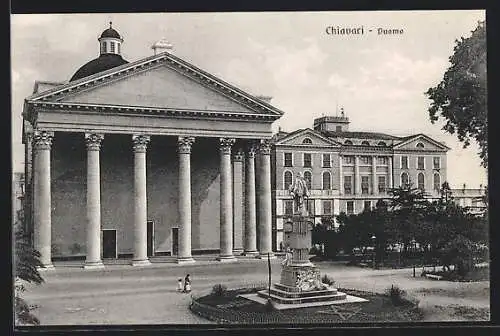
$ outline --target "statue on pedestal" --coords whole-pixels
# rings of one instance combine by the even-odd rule
[[[293,198],[294,202],[294,211],[296,210],[300,214],[302,214],[304,210],[304,202],[305,198],[309,197],[309,191],[307,186],[307,182],[299,171],[296,176],[294,183],[289,187],[289,191]]]

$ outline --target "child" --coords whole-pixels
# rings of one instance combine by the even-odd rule
[[[183,290],[183,285],[182,280],[180,277],[178,280],[178,286],[177,288],[179,292],[182,292]]]
[[[184,280],[184,292],[187,293],[191,292],[191,283],[190,276],[191,275],[187,274]]]

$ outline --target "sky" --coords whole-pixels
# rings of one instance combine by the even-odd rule
[[[285,112],[284,116],[274,124],[274,130],[292,131],[299,128],[312,128],[313,119],[325,115],[335,115],[341,106],[350,120],[350,130],[383,132],[402,136],[419,133],[424,133],[439,141],[444,141],[451,149],[448,153],[448,181],[452,187],[478,188],[480,184],[487,185],[487,171],[481,167],[476,143],[465,149],[455,136],[442,131],[443,119],[434,124],[430,122],[427,110],[430,104],[423,92],[439,83],[449,65],[448,59],[452,54],[456,39],[469,36],[479,20],[485,20],[485,10],[449,11],[266,12],[248,13],[182,13],[24,14],[11,16],[12,122],[13,170],[23,171],[24,151],[21,137],[23,100],[32,93],[35,80],[68,81],[78,68],[99,55],[98,37],[113,21],[113,27],[123,36],[122,55],[129,63],[152,55],[151,45],[162,38],[174,45],[174,54],[236,86],[253,94],[271,95],[273,105]],[[328,35],[325,30],[330,26],[344,28],[363,28],[364,35]],[[378,28],[403,30],[403,34],[379,35]]]

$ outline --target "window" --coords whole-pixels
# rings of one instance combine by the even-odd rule
[[[421,170],[425,169],[424,159],[426,159],[422,156],[418,156],[420,157],[417,157],[417,169],[421,169]]]
[[[309,138],[304,138],[302,142],[304,144],[312,144],[312,140]]]
[[[433,168],[436,169],[440,169],[440,157],[433,157]]]
[[[388,158],[386,157],[378,157],[377,159],[377,163],[380,165],[387,165],[388,163]]]
[[[331,161],[330,154],[323,154],[322,166],[325,168],[330,168],[331,166]]]
[[[350,215],[354,213],[354,201],[347,201],[346,204],[346,213]]]
[[[315,215],[315,204],[314,200],[306,200],[305,203],[306,210],[308,211],[309,215]]]
[[[386,145],[387,144],[383,141],[379,141],[381,142],[378,142],[378,146],[380,146],[385,147]]]
[[[352,176],[344,176],[344,192],[347,196],[348,195],[352,194]]]
[[[284,207],[284,214],[287,215],[293,215],[293,200],[285,200],[283,201]]]
[[[110,42],[110,51],[111,53],[115,53],[115,44],[114,42]]]
[[[370,146],[370,143],[367,141],[362,141],[361,145],[366,146]]]
[[[369,194],[369,176],[361,176],[361,191],[363,195]]]
[[[336,126],[336,132],[341,132],[342,130],[342,126]]]
[[[433,188],[435,191],[439,191],[441,187],[440,179],[440,175],[439,173],[435,173],[433,177]]]
[[[423,173],[419,173],[417,177],[418,187],[418,189],[423,190],[425,189],[425,177]]]
[[[323,172],[322,180],[323,184],[322,183],[323,190],[330,190],[331,188],[331,174],[328,172]]]
[[[416,148],[423,149],[425,147],[423,143],[420,142],[416,144]]]
[[[323,215],[331,215],[332,213],[332,201],[330,200],[324,200],[323,203]]]
[[[305,172],[304,173],[304,180],[305,178],[307,185],[307,187],[310,191],[312,188],[312,176],[311,172],[307,171]]]
[[[407,169],[409,168],[408,161],[408,156],[402,156],[401,159],[401,168],[403,169]]]
[[[290,171],[286,171],[284,174],[284,190],[288,190],[288,189],[293,182],[293,177],[291,172]]]
[[[120,54],[120,48],[121,44],[119,43],[117,43],[117,53]]]
[[[364,211],[367,211],[371,209],[371,201],[364,201]]]
[[[287,167],[292,167],[293,165],[293,153],[284,153],[284,166]]]
[[[408,186],[409,182],[409,178],[407,173],[405,172],[404,171],[401,175],[401,187],[405,187]]]
[[[101,53],[106,53],[106,42],[102,42],[101,45]]]
[[[386,191],[386,177],[384,176],[378,176],[378,192],[381,193],[385,193]]]
[[[303,166],[306,167],[312,167],[311,156],[311,154],[309,153],[304,153],[303,156]]]
[[[368,165],[372,163],[371,157],[367,156],[361,156],[361,164],[366,165]]]
[[[354,157],[352,156],[344,156],[343,159],[344,164],[354,164]]]
[[[348,140],[347,140],[343,143],[346,145],[352,145],[353,144],[352,141]]]

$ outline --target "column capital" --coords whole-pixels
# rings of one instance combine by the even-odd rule
[[[190,154],[191,152],[191,148],[194,142],[195,142],[195,138],[193,137],[185,137],[179,136],[178,139],[178,145],[179,153],[182,154]]]
[[[104,135],[99,133],[85,133],[85,141],[87,148],[87,150],[92,150],[99,151],[101,146],[102,141],[104,137]]]
[[[242,162],[244,157],[244,153],[243,153],[242,149],[238,148],[233,154],[233,162]]]
[[[258,148],[258,144],[255,142],[251,142],[247,145],[246,152],[247,158],[252,159],[255,157],[256,152]]]
[[[150,141],[150,135],[137,134],[136,135],[132,135],[133,147],[134,152],[138,153],[142,153],[146,152],[147,146]]]
[[[271,145],[269,140],[265,139],[263,140],[261,140],[259,144],[259,150],[260,154],[265,155],[270,155],[271,149]]]
[[[233,138],[221,138],[219,139],[220,143],[220,149],[223,154],[231,154],[231,148],[234,144],[235,143],[235,139]]]
[[[54,132],[50,131],[36,130],[34,130],[33,135],[34,145],[35,149],[50,149],[51,147],[54,135]]]

